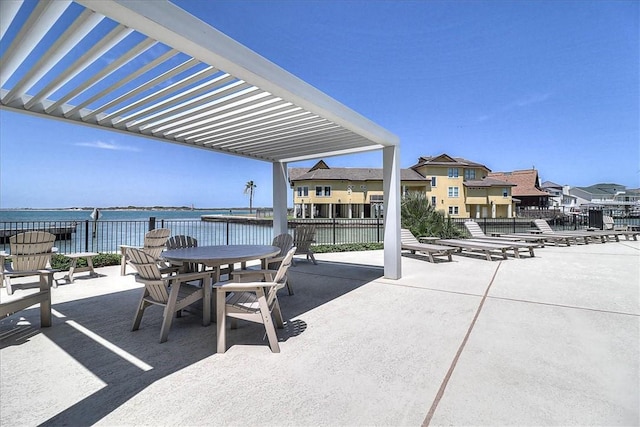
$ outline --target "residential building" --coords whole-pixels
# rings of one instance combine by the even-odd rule
[[[623,185],[612,183],[601,183],[586,187],[572,187],[568,192],[573,196],[577,198],[577,202],[580,207],[585,210],[591,208],[603,209],[607,210],[610,215],[618,217],[633,216],[637,216],[640,211],[640,190],[636,189],[628,189]]]
[[[491,178],[489,168],[484,165],[459,157],[452,157],[446,154],[431,157],[420,157],[417,164],[410,167],[427,178],[430,184],[427,188],[427,195],[430,199],[433,206],[453,217],[468,218],[508,218],[513,216],[512,184],[499,179]]]
[[[488,174],[488,177],[508,182],[514,185],[513,190],[513,197],[517,200],[518,206],[520,210],[548,209],[550,194],[541,188],[540,182],[537,170],[533,169],[528,170],[518,170],[510,172],[492,172]]]
[[[294,209],[296,217],[303,218],[374,218],[382,216],[383,202],[383,170],[375,168],[346,168],[342,167],[330,168],[324,161],[320,160],[310,168],[289,168],[289,180],[293,193]],[[402,191],[426,191],[428,184],[427,179],[412,169],[401,169],[401,181]]]
[[[403,194],[412,191],[425,193],[432,205],[437,209],[453,217],[464,218],[475,217],[505,218],[514,216],[514,203],[510,192],[514,184],[488,177],[490,170],[484,165],[461,158],[455,158],[445,154],[432,157],[420,157],[417,163],[409,168],[401,170],[401,190]],[[383,201],[382,170],[374,168],[331,168],[322,160],[310,168],[289,168],[289,181],[294,193],[293,198],[296,216],[302,218],[373,218],[381,216]]]

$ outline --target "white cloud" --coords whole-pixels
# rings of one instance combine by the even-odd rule
[[[114,143],[110,142],[98,141],[94,141],[92,142],[82,142],[76,143],[73,145],[84,147],[94,148],[98,149],[120,151],[131,151],[136,152],[140,151],[138,148],[129,146],[118,145]]]
[[[538,93],[524,96],[506,105],[492,113],[481,114],[475,117],[474,123],[482,123],[509,112],[515,109],[525,107],[544,102],[553,95],[550,93]]]
[[[515,107],[523,107],[543,102],[550,98],[551,94],[549,93],[545,93],[543,94],[532,94],[521,98],[516,101],[513,105]]]

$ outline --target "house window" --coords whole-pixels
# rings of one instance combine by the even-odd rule
[[[434,196],[432,196],[431,199],[431,205],[435,207],[437,204],[437,198]]]
[[[503,197],[506,198],[509,196],[509,189],[508,187],[504,187],[502,193]]]
[[[476,173],[475,169],[465,169],[464,172],[464,176],[465,180],[475,180],[476,178]]]
[[[448,197],[456,198],[459,197],[459,187],[448,187]]]
[[[431,187],[436,187],[436,184],[437,180],[436,176],[432,176],[431,179]]]
[[[307,186],[303,186],[305,187],[297,187],[297,196],[300,197],[308,197],[309,193],[309,190]]]
[[[316,186],[315,189],[315,195],[318,197],[330,197],[331,195],[331,187],[329,186]]]
[[[459,176],[459,169],[457,168],[448,168],[448,177],[451,178],[458,178]]]
[[[459,207],[457,206],[449,206],[448,211],[449,214],[452,215],[458,215],[459,213]]]

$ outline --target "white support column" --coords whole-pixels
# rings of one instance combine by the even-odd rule
[[[388,146],[383,149],[383,178],[384,200],[384,277],[390,279],[397,279],[401,278],[401,247],[400,230],[401,224],[400,195],[400,159],[399,146]]]
[[[512,204],[509,204],[507,207],[507,217],[510,218],[511,218],[513,214],[512,213]]]
[[[312,203],[310,203],[310,217],[311,219],[315,218],[315,205],[312,201]]]
[[[331,219],[333,218],[333,203],[329,203],[328,206],[328,218]]]
[[[287,208],[288,181],[287,176],[287,164],[285,163],[274,162],[272,175],[273,185],[273,230],[274,236],[281,234],[288,233]]]
[[[350,203],[349,201],[348,208],[348,218],[351,219],[353,218],[352,205],[351,201]]]

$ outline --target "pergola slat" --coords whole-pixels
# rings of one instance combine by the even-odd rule
[[[68,121],[103,129],[270,162],[273,166],[274,181],[283,187],[274,188],[274,232],[282,232],[286,226],[286,178],[281,176],[288,162],[376,150],[383,150],[385,202],[394,204],[384,211],[391,214],[385,220],[385,276],[394,278],[400,277],[399,238],[399,187],[398,140],[396,136],[169,2],[157,0],[39,0],[35,3],[0,0],[0,33],[3,45],[8,46],[0,58],[0,108]],[[39,58],[31,58],[36,51],[41,52]]]

